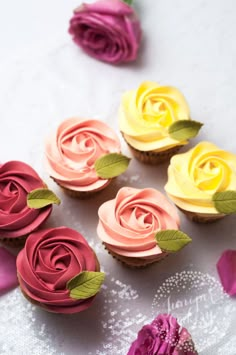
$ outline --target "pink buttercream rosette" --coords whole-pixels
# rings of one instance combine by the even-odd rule
[[[75,193],[79,197],[83,194],[96,192],[104,188],[110,183],[111,179],[103,179],[98,176],[95,170],[95,163],[98,158],[110,153],[120,153],[121,148],[119,140],[116,134],[108,125],[101,121],[97,120],[74,117],[66,120],[60,124],[55,134],[49,137],[46,143],[46,168],[50,175],[59,185],[67,190]]]
[[[81,234],[74,230],[66,227],[60,227],[39,231],[31,234],[27,240],[24,248],[19,254],[17,258],[17,269],[18,277],[21,289],[24,295],[32,302],[51,312],[68,314],[80,312],[88,308],[93,301],[95,296],[85,299],[74,299],[70,297],[70,292],[67,288],[67,282],[77,275],[84,271],[99,271],[100,268],[99,263],[95,254]]]
[[[180,221],[175,207],[171,205],[164,195],[153,188],[139,189],[128,187],[124,187],[119,190],[115,199],[108,201],[101,205],[98,212],[99,220],[97,231],[99,237],[103,242],[105,246],[112,255],[129,266],[140,267],[158,261],[168,254],[162,251],[155,240],[155,236],[157,232],[169,229],[179,229]]]
[[[110,63],[115,64],[126,62],[134,61],[136,58],[141,39],[141,29],[139,20],[133,8],[127,4],[120,0],[99,0],[91,4],[83,4],[74,11],[74,14],[70,22],[69,32],[72,36],[75,43],[79,46],[89,55],[99,60]]]
[[[50,205],[43,208],[35,209],[29,208],[27,205],[27,195],[33,190],[45,187],[45,184],[35,171],[28,165],[20,161],[10,161],[0,166],[0,241],[15,241],[27,235],[38,228],[49,216],[52,210],[52,206]]]

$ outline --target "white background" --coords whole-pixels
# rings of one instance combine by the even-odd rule
[[[42,0],[38,3],[28,0],[1,2],[0,27],[0,161],[18,159],[30,163],[58,193],[63,200],[62,206],[54,210],[49,226],[66,225],[79,230],[95,248],[103,268],[108,274],[105,286],[91,309],[83,313],[72,316],[53,315],[34,308],[25,301],[17,289],[0,299],[0,354],[81,354],[125,354],[136,333],[143,324],[151,320],[158,312],[167,311],[164,304],[157,310],[152,304],[163,282],[171,276],[177,281],[172,292],[172,300],[185,299],[187,304],[207,291],[209,277],[213,278],[219,295],[223,297],[218,288],[215,264],[224,249],[236,249],[236,223],[235,216],[228,217],[222,221],[211,225],[197,225],[188,221],[181,215],[182,229],[192,237],[193,243],[177,255],[168,258],[162,262],[144,270],[129,270],[113,260],[103,249],[96,235],[97,209],[102,202],[114,196],[120,186],[129,185],[136,187],[154,187],[162,190],[166,180],[166,164],[159,167],[147,167],[133,160],[129,171],[95,200],[80,202],[65,196],[49,179],[43,167],[43,143],[46,135],[64,119],[73,115],[101,118],[117,130],[117,111],[122,91],[137,87],[143,79],[176,86],[184,93],[190,106],[192,118],[206,123],[200,135],[194,142],[208,140],[236,153],[235,133],[236,73],[235,69],[236,55],[235,25],[236,5],[235,0],[156,0],[134,1],[141,20],[144,34],[139,57],[135,64],[117,67],[98,62],[82,53],[72,42],[67,32],[69,19],[73,9],[80,4],[75,1]],[[188,324],[200,353],[204,355],[216,354],[235,355],[236,339],[232,330],[236,325],[235,300],[225,299],[218,307],[207,298],[197,309],[188,305],[182,308],[186,311],[192,308],[192,317],[201,315],[210,310],[214,319],[214,326],[204,332],[199,322],[194,329]],[[201,273],[203,289],[185,291],[181,285],[180,297],[177,289],[180,272]],[[180,310],[173,310],[173,315],[182,316]],[[123,152],[129,152],[123,143]]]

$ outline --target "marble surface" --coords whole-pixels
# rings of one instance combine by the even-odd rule
[[[69,316],[49,314],[29,304],[17,289],[0,298],[0,355],[17,354],[106,355],[125,354],[139,329],[161,312],[171,312],[192,334],[200,355],[235,355],[236,343],[235,329],[236,321],[236,300],[228,297],[222,292],[215,266],[223,250],[236,248],[236,218],[232,216],[212,225],[199,225],[192,223],[181,214],[181,228],[192,237],[193,243],[182,251],[144,270],[130,270],[115,261],[106,253],[96,235],[97,210],[101,203],[113,197],[121,186],[154,187],[162,191],[166,180],[167,164],[157,167],[144,166],[132,159],[130,169],[103,193],[92,200],[80,201],[65,196],[49,178],[44,170],[43,163],[44,138],[64,119],[74,115],[97,118],[107,122],[118,131],[117,112],[122,92],[137,86],[143,79],[176,86],[182,90],[190,105],[192,118],[206,123],[201,133],[189,146],[206,139],[236,153],[235,130],[236,73],[234,67],[236,52],[235,29],[235,17],[236,5],[234,0],[196,0],[189,2],[185,0],[134,1],[141,18],[144,36],[139,58],[135,64],[116,67],[98,62],[88,57],[75,47],[66,31],[72,10],[79,3],[75,1],[58,2],[42,0],[37,6],[30,0],[4,2],[0,16],[0,101],[0,131],[1,161],[19,159],[31,164],[63,200],[61,207],[55,207],[47,226],[65,225],[79,230],[94,248],[107,275],[106,282],[92,307],[87,311],[77,315]],[[123,153],[130,154],[123,142]]]

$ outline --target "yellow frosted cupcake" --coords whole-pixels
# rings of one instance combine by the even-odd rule
[[[137,89],[126,92],[123,96],[119,114],[119,124],[120,130],[125,140],[129,146],[134,156],[143,163],[154,164],[162,163],[167,160],[180,149],[180,147],[188,143],[188,139],[196,136],[202,124],[190,119],[190,114],[188,105],[184,97],[178,89],[170,86],[161,86],[153,82],[143,82]]]
[[[225,151],[219,148],[215,145],[209,142],[201,142],[186,153],[176,155],[172,157],[168,171],[168,181],[165,187],[166,192],[172,200],[191,220],[202,223],[211,222],[220,219],[226,215],[231,214],[236,212],[236,155]]]

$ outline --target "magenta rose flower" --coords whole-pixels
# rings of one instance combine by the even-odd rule
[[[39,227],[49,216],[52,210],[52,206],[50,205],[43,208],[36,209],[32,209],[27,206],[27,195],[33,190],[45,187],[45,184],[35,171],[28,165],[19,161],[10,161],[0,166],[0,240],[4,238],[18,238],[27,235]]]
[[[164,314],[157,316],[151,324],[145,326],[139,331],[137,339],[133,342],[129,350],[127,355],[185,355],[183,354],[192,355],[197,355],[193,342],[189,333],[185,328],[181,328],[176,319],[170,315]]]
[[[74,42],[84,50],[88,54],[96,59],[110,63],[130,62],[136,59],[141,37],[141,29],[139,20],[133,8],[120,0],[99,0],[91,4],[83,4],[74,11],[74,15],[70,21],[69,33],[72,35]]]

